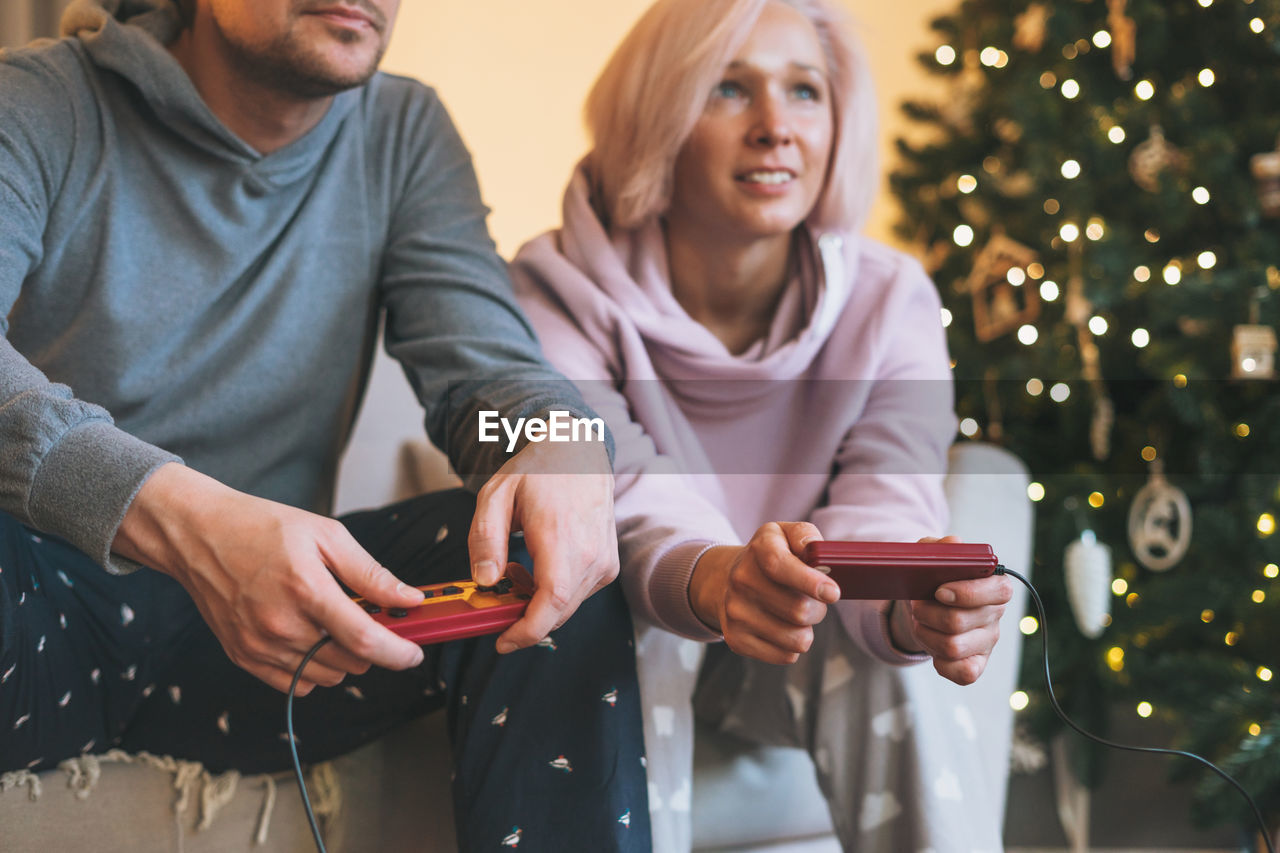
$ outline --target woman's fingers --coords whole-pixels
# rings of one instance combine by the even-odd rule
[[[762,526],[747,545],[747,560],[739,566],[743,584],[755,587],[757,592],[764,596],[782,598],[782,595],[773,596],[771,586],[820,602],[831,603],[839,599],[839,587],[825,574],[805,564],[797,555],[809,541],[822,538],[816,526],[806,522],[772,523]],[[774,612],[783,619],[791,606],[789,601],[784,610]],[[757,575],[761,578],[770,583],[757,583]]]
[[[807,652],[813,641],[813,631],[812,627],[796,628],[776,624],[773,629],[763,628],[760,631],[739,627],[725,633],[726,642],[735,653],[773,664],[787,664],[794,663],[802,653]]]

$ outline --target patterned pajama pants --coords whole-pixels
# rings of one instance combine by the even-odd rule
[[[491,636],[429,647],[422,666],[402,673],[376,668],[294,702],[294,723],[300,757],[308,764],[342,755],[421,715],[445,708],[455,755],[454,801],[459,843],[462,850],[648,851],[650,838],[641,720],[630,616],[617,583],[589,598],[569,621],[538,646],[501,657]],[[180,584],[146,568],[127,576],[112,576],[67,543],[35,533],[0,512],[0,771],[51,768],[67,757],[119,748],[203,762],[211,771],[274,772],[291,767],[284,718],[285,697],[232,664]],[[371,554],[405,581],[417,585],[469,578],[466,539],[475,499],[461,490],[431,494],[341,519]]]
[[[872,659],[850,640],[833,611],[815,630],[814,643],[795,665],[775,666],[737,656],[723,646],[709,647],[694,699],[697,716],[726,732],[758,744],[801,748],[809,752],[843,850],[864,853],[996,853],[1002,850],[1001,829],[1007,768],[1007,726],[988,714],[985,718],[972,712],[980,693],[997,691],[995,706],[1006,724],[1011,717],[1006,697],[1013,687],[991,671],[975,685],[960,687],[940,677],[929,663],[897,668]]]

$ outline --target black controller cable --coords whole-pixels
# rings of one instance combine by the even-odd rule
[[[1021,582],[1030,593],[1040,619],[1044,669],[1047,693],[1054,711],[1071,728],[1083,736],[1108,747],[1128,751],[1181,756],[1192,759],[1206,766],[1230,784],[1245,798],[1252,810],[1268,853],[1276,852],[1260,810],[1251,796],[1234,778],[1203,757],[1187,751],[1153,747],[1143,747],[1116,743],[1097,736],[1083,729],[1069,718],[1059,704],[1053,689],[1048,656],[1047,621],[1043,604],[1039,594],[1028,580],[1016,571],[998,565],[994,573],[1007,575]],[[316,643],[304,657],[296,672],[291,685],[286,706],[287,733],[296,777],[309,824],[318,850],[326,853],[307,792],[293,734],[292,708],[295,692],[303,670],[313,657],[331,638],[326,636]]]
[[[1116,743],[1094,735],[1074,723],[1063,711],[1054,693],[1049,665],[1046,616],[1042,601],[1036,590],[1027,579],[1015,571],[998,565],[994,573],[1007,575],[1021,582],[1028,590],[1033,600],[1040,619],[1044,669],[1047,693],[1054,710],[1067,725],[1083,736],[1108,747],[1135,752],[1175,755],[1192,759],[1206,766],[1235,788],[1247,801],[1253,812],[1268,853],[1276,853],[1265,822],[1257,805],[1245,788],[1227,773],[1203,757],[1187,751],[1153,747],[1142,747]]]
[[[289,689],[286,705],[286,724],[290,750],[295,774],[309,826],[319,853],[326,853],[325,845],[316,820],[307,790],[297,750],[293,724],[293,703],[297,686],[306,666],[320,649],[332,639],[328,636],[324,636],[306,653],[296,671]]]
[[[327,853],[314,813],[307,790],[296,746],[293,723],[293,704],[298,683],[306,666],[320,649],[332,639],[328,636],[324,636],[304,655],[294,675],[288,693],[286,705],[286,728],[295,776],[309,826],[319,853]],[[492,587],[477,587],[484,591],[496,590],[504,593],[511,589],[511,582],[504,577],[498,584]]]

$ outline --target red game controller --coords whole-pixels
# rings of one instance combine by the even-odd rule
[[[806,546],[802,558],[809,565],[829,574],[839,587],[841,599],[932,599],[938,587],[947,582],[990,577],[1000,565],[990,545],[971,543],[905,543],[854,541],[813,541]]]
[[[409,608],[382,608],[363,599],[355,599],[375,620],[405,639],[425,645],[501,632],[514,623],[524,614],[532,595],[532,582],[527,573],[512,566],[508,575],[492,586],[480,586],[471,580],[420,586],[426,597],[422,604]]]

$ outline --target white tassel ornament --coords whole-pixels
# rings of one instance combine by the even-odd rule
[[[1079,539],[1070,543],[1064,552],[1064,568],[1068,597],[1076,622],[1082,634],[1091,639],[1100,636],[1107,624],[1110,607],[1110,591],[1112,580],[1111,547],[1097,541],[1093,530],[1085,530]]]

